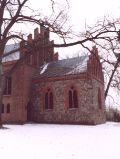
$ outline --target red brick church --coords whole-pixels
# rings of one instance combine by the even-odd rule
[[[28,37],[27,43],[31,46],[35,40],[36,42],[34,52],[30,53],[26,57],[20,64],[17,64],[17,60],[3,62],[3,66],[5,74],[5,86],[3,99],[2,112],[2,119],[3,123],[23,123],[31,121],[35,122],[44,123],[48,123],[89,124],[99,124],[105,122],[105,112],[104,89],[104,82],[102,68],[98,54],[98,51],[96,47],[93,47],[90,55],[85,55],[80,57],[62,60],[58,60],[58,53],[54,54],[54,49],[51,47],[40,47],[51,44],[54,42],[49,40],[49,29],[41,26],[40,30],[40,34],[38,29],[34,29],[34,37],[33,39],[31,33]],[[20,59],[31,50],[23,49],[20,53]],[[21,42],[20,46],[26,45],[26,42]]]

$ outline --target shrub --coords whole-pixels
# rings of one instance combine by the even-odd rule
[[[120,110],[119,110],[116,108],[110,108],[106,110],[106,120],[109,121],[120,122]]]

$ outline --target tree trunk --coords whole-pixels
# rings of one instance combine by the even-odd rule
[[[106,98],[107,97],[110,86],[111,83],[115,72],[118,66],[120,61],[120,57],[119,56],[115,65],[110,78],[106,89],[105,92],[105,100]]]
[[[0,128],[2,128],[2,114],[1,116],[2,112],[2,105],[3,101],[2,103],[3,97],[3,74],[2,63],[2,59],[0,62]]]

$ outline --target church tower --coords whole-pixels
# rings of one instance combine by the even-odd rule
[[[58,60],[58,54],[54,54],[54,49],[52,45],[53,45],[54,41],[50,41],[50,33],[49,28],[47,28],[43,26],[40,27],[40,32],[39,34],[39,30],[37,27],[34,31],[34,38],[32,38],[32,34],[29,34],[28,37],[27,41],[22,41],[20,45],[22,47],[24,47],[25,48],[21,50],[21,54],[20,57],[23,58],[25,57],[25,62],[30,65],[35,66],[40,66],[44,64],[45,63],[52,62],[50,61]]]

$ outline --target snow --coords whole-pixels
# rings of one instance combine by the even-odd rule
[[[40,72],[40,74],[43,74],[47,68],[48,67],[48,63],[46,64],[41,67],[42,69]]]
[[[9,61],[18,60],[20,57],[20,52],[18,51],[10,55],[3,58],[2,61],[4,62]],[[12,44],[6,45],[5,50],[4,49],[5,54],[10,52],[10,51],[18,49],[20,44],[18,43],[14,43],[16,44]]]
[[[85,57],[84,55],[82,58],[84,57],[85,58],[81,63],[77,64],[78,65],[74,68],[73,69],[73,70],[66,74],[72,74],[85,72],[87,69],[87,63],[89,58],[88,57],[88,56]]]
[[[36,124],[14,125],[4,125],[4,126],[9,129],[0,129],[0,158],[3,159],[23,159],[27,158],[32,159],[115,159],[113,158],[118,159],[120,158],[120,123],[113,123],[108,122],[108,123],[100,125],[94,126],[70,125]]]

